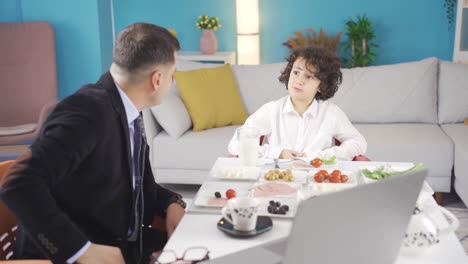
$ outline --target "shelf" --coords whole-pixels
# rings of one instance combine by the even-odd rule
[[[178,57],[182,59],[193,61],[203,62],[216,63],[225,63],[236,64],[236,56],[235,52],[231,51],[225,51],[217,52],[213,54],[203,54],[199,51],[181,51],[179,52],[178,53]]]

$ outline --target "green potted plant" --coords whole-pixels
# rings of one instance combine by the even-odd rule
[[[444,4],[443,5],[445,8],[447,20],[448,20],[449,28],[453,26],[455,14],[455,6],[457,2],[457,0],[444,0]]]
[[[371,63],[375,61],[377,45],[372,42],[375,37],[374,28],[368,17],[365,14],[361,16],[359,14],[356,19],[351,18],[344,24],[346,25],[345,34],[348,38],[348,41],[343,44],[342,49],[347,55],[342,59],[346,67],[362,67],[370,65]]]

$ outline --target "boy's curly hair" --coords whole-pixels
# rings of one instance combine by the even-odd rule
[[[280,77],[278,78],[280,82],[284,83],[287,89],[288,83],[294,62],[299,58],[303,58],[306,62],[306,66],[314,66],[317,71],[314,75],[320,80],[319,89],[315,97],[318,100],[326,100],[333,97],[342,81],[342,74],[340,69],[341,63],[337,55],[331,51],[321,47],[307,47],[296,50],[286,59],[288,63],[284,70],[281,73]]]

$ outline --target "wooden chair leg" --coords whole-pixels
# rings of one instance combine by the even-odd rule
[[[442,192],[435,192],[434,197],[436,201],[437,204],[441,206],[443,205],[443,200],[444,196]]]

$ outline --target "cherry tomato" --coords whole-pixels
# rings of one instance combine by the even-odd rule
[[[341,175],[341,171],[339,170],[335,170],[329,175],[334,175],[335,174],[340,176]]]
[[[329,182],[336,183],[341,183],[341,178],[340,176],[335,174],[336,175],[331,175],[329,180],[331,181]]]
[[[343,174],[341,176],[341,181],[342,183],[346,183],[349,179],[347,175]]]
[[[226,192],[226,197],[229,199],[236,197],[237,194],[235,190],[231,189],[228,189]]]
[[[328,180],[330,176],[327,170],[321,170],[317,173],[319,173],[324,176],[325,180]]]
[[[314,178],[315,181],[320,183],[324,181],[325,180],[325,176],[319,171],[320,172],[315,173]]]
[[[320,167],[322,164],[322,160],[320,158],[316,158],[311,161],[311,165],[316,168]]]

